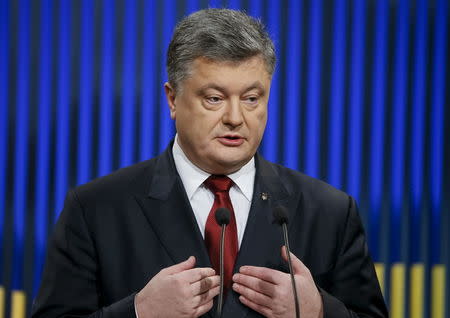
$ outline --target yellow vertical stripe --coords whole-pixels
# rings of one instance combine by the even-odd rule
[[[424,318],[424,276],[425,270],[423,264],[413,264],[410,270],[410,280],[411,284],[410,289],[410,318]]]
[[[446,276],[445,265],[435,265],[432,269],[432,284],[431,289],[432,287],[431,302],[431,309],[432,313],[431,317],[436,318],[444,318],[445,312],[445,294]]]
[[[396,263],[392,265],[391,272],[391,318],[405,318],[405,265],[401,263]]]
[[[375,269],[380,286],[382,293],[385,294],[385,288],[384,290],[385,282],[385,268],[383,263],[375,263]]]
[[[0,318],[4,318],[5,312],[5,290],[3,286],[0,286]]]
[[[24,292],[16,290],[17,291],[12,291],[11,308],[11,318],[25,318],[26,308],[26,296]]]

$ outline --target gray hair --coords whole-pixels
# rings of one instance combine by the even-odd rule
[[[186,17],[177,24],[167,52],[167,69],[169,82],[175,90],[189,75],[190,68],[194,60],[200,57],[204,57],[216,61],[224,61],[239,62],[260,54],[265,62],[268,73],[272,75],[274,71],[276,59],[274,45],[262,22],[241,11],[226,9],[214,9],[210,8],[198,11]]]

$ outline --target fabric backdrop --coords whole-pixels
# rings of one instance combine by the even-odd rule
[[[265,22],[276,44],[278,60],[270,97],[268,125],[260,151],[266,158],[324,180],[354,196],[358,201],[382,288],[393,317],[450,317],[449,281],[445,276],[449,265],[450,159],[450,52],[449,0],[348,0],[236,1],[54,0],[0,0],[0,317],[23,318],[28,312],[40,282],[48,237],[61,210],[66,190],[127,165],[152,157],[166,147],[174,132],[163,92],[165,53],[174,26],[185,14],[210,6],[242,9]]]

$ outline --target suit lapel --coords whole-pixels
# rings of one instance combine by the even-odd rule
[[[235,268],[234,272],[238,272],[240,267],[244,265],[251,265],[279,269],[285,266],[281,258],[280,249],[283,244],[283,237],[280,227],[272,224],[273,218],[272,214],[273,208],[279,205],[285,206],[288,211],[295,211],[295,200],[290,197],[289,193],[281,181],[280,177],[274,169],[273,165],[257,155],[256,158],[256,173],[253,198],[251,207],[243,239],[236,262]],[[249,311],[248,307],[241,304],[238,298],[240,296],[232,290],[228,295],[225,303],[223,317],[246,317]]]
[[[197,258],[197,267],[211,267],[209,257],[202,237],[181,181],[176,171],[170,145],[162,155],[156,158],[155,166],[148,171],[149,179],[137,188],[149,189],[148,193],[136,192],[135,197],[153,230],[159,238],[163,247],[167,252],[174,264],[186,260],[191,254]],[[256,172],[254,190],[251,207],[243,239],[235,266],[236,273],[242,265],[261,266],[280,269],[284,266],[280,253],[280,247],[284,244],[281,229],[277,226],[272,224],[272,211],[275,206],[284,205],[291,214],[295,210],[297,202],[290,195],[276,171],[271,163],[256,155]],[[248,315],[249,308],[241,304],[237,293],[230,291],[227,296],[223,309],[223,317],[244,317]],[[217,303],[207,315],[212,317],[215,312]],[[293,215],[289,215],[291,220]]]
[[[183,261],[192,255],[196,257],[196,267],[209,267],[211,266],[204,242],[200,232],[189,202],[174,164],[170,145],[163,154],[157,158],[157,160],[147,195],[134,195],[137,201],[141,207],[148,221],[159,238],[162,245],[175,264]]]

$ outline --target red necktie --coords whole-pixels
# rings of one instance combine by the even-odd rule
[[[205,242],[213,268],[215,269],[217,274],[219,274],[220,268],[219,258],[220,244],[221,228],[217,223],[215,219],[215,212],[218,208],[223,207],[229,209],[231,213],[230,218],[230,222],[227,226],[225,231],[224,254],[224,284],[225,290],[230,289],[234,265],[238,251],[238,245],[236,221],[231,201],[229,195],[229,190],[232,185],[232,180],[226,176],[221,176],[211,175],[204,183],[207,188],[214,194],[215,198],[213,206],[207,218],[205,229]]]

